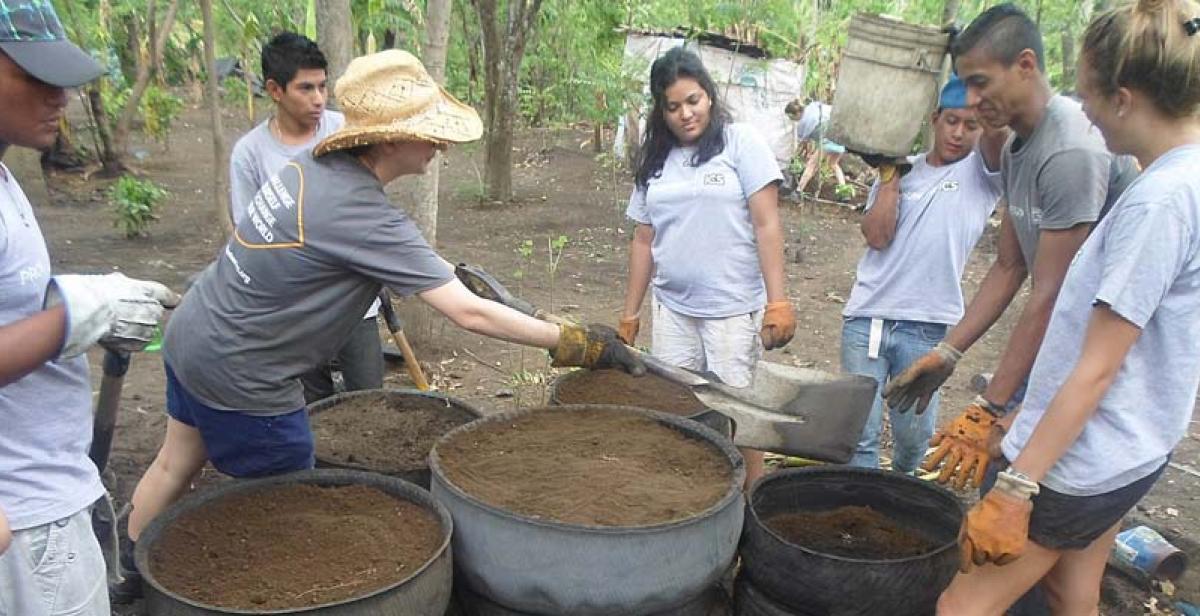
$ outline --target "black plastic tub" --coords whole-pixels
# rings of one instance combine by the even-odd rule
[[[957,535],[965,512],[962,504],[954,494],[939,486],[905,475],[880,470],[830,466],[784,470],[768,475],[756,483],[749,494],[740,551],[745,579],[778,606],[798,614],[820,614],[828,616],[924,615],[933,613],[939,596],[953,578],[958,567]],[[888,559],[860,559],[822,553],[801,545],[789,543],[763,522],[774,514],[788,512],[830,510],[845,506],[867,506],[930,540],[933,546],[929,552],[908,558]]]
[[[732,423],[730,419],[716,411],[708,408],[703,408],[690,415],[678,415],[698,422],[715,431],[719,434],[728,438],[732,433]],[[558,388],[563,384],[579,378],[585,378],[588,372],[587,370],[575,370],[556,377],[550,384],[549,393],[550,405],[562,405],[558,393]],[[602,399],[577,402],[571,404],[610,404]],[[617,403],[613,406],[622,406]]]
[[[386,389],[363,390],[342,393],[320,400],[309,407],[309,417],[315,416],[343,402],[359,397],[375,396],[382,395],[395,400],[403,400],[408,398],[433,399],[446,403],[445,413],[454,415],[461,420],[459,425],[464,425],[483,416],[482,412],[473,405],[456,398],[433,392],[424,392],[413,389],[385,388]],[[330,468],[374,472],[397,477],[426,489],[430,488],[430,472],[427,464],[420,468],[401,472],[391,472],[386,469],[373,468],[367,465],[347,463],[321,455],[319,447],[315,465],[319,468]]]
[[[250,615],[302,614],[308,616],[443,616],[450,602],[453,580],[453,566],[450,546],[453,527],[451,516],[427,491],[397,478],[371,473],[329,469],[303,471],[267,478],[224,483],[192,495],[178,502],[154,519],[143,532],[136,546],[135,561],[143,577],[146,612],[149,616]],[[440,545],[432,558],[406,578],[365,595],[337,602],[283,610],[237,610],[203,604],[181,596],[162,586],[157,579],[150,555],[164,531],[181,515],[232,495],[249,493],[285,484],[308,484],[322,486],[364,485],[372,487],[426,509],[440,521],[442,532]]]

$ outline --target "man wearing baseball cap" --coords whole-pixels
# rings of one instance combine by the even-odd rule
[[[113,350],[138,351],[148,343],[165,307],[178,301],[174,293],[158,283],[133,280],[120,274],[51,276],[50,260],[34,212],[14,176],[0,162],[0,422],[0,518],[0,534],[11,528],[11,537],[0,536],[0,546],[12,541],[0,556],[0,616],[110,615],[105,563],[91,525],[91,508],[106,504],[104,487],[88,454],[92,433],[91,388],[85,351],[97,342]],[[0,117],[0,160],[11,146],[46,149],[54,143],[67,100],[64,88],[78,86],[100,75],[101,67],[67,39],[49,0],[0,0],[0,98],[5,104]]]
[[[902,176],[894,165],[885,165],[870,194],[861,229],[869,247],[857,266],[857,277],[845,309],[841,352],[843,371],[875,378],[878,384],[872,411],[851,465],[878,467],[884,401],[878,392],[887,381],[938,344],[948,329],[963,315],[964,303],[960,282],[968,256],[981,235],[1000,195],[1000,152],[1007,130],[985,132],[972,108],[967,106],[965,84],[953,74],[941,93],[938,109],[933,113],[934,141],[930,151],[908,158],[912,169]],[[894,440],[893,470],[913,473],[923,458],[936,418],[936,397],[924,415],[892,411],[890,417]]]

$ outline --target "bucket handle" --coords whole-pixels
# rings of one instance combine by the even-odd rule
[[[941,74],[940,64],[938,67],[930,67],[925,53],[919,51],[915,52],[915,56],[912,62],[907,64],[886,61],[852,52],[848,50],[844,52],[844,57],[859,60],[878,65],[904,70],[934,73]]]

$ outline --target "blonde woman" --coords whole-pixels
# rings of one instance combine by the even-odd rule
[[[1200,379],[1200,357],[1193,338],[1200,325],[1200,177],[1194,172],[1200,165],[1200,5],[1190,0],[1142,0],[1102,14],[1086,29],[1076,83],[1085,111],[1114,153],[1133,155],[1144,169],[1091,234],[1070,266],[1033,369],[1023,408],[1001,444],[1002,454],[989,469],[995,484],[969,513],[960,536],[963,570],[940,599],[938,613],[947,615],[1000,614],[1040,579],[1055,614],[1097,614],[1102,573],[1122,517],[1149,491],[1163,471],[1173,448],[1186,433]]]

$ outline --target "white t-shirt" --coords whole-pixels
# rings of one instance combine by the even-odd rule
[[[1014,460],[1027,443],[1053,398],[1079,361],[1086,329],[1096,304],[1105,304],[1142,331],[1127,354],[1116,377],[1083,431],[1042,481],[1049,488],[1066,494],[1086,496],[1111,492],[1143,478],[1164,464],[1169,453],[1187,432],[1200,377],[1200,262],[1200,144],[1178,147],[1159,158],[1132,183],[1080,249],[1068,271],[1032,371],[1024,406],[1001,446],[1007,459]]]
[[[725,150],[698,166],[692,166],[695,147],[677,147],[669,153],[659,177],[651,178],[645,191],[635,186],[626,213],[631,220],[654,227],[655,235],[651,248],[655,271],[652,283],[655,298],[672,311],[699,318],[725,318],[761,310],[767,301],[757,250],[757,243],[748,205],[748,198],[772,182],[783,180],[773,153],[762,137],[749,125],[733,123],[725,128]]]
[[[92,394],[87,358],[81,355],[73,358],[48,361],[24,377],[0,388],[0,505],[14,531],[35,527],[70,516],[93,503],[105,492],[95,466],[88,456],[92,435]],[[50,259],[34,213],[16,178],[0,163],[0,293],[0,327],[24,319],[41,311],[51,271]]]
[[[1001,190],[999,171],[989,172],[981,155],[974,151],[958,162],[937,167],[928,164],[926,154],[909,157],[914,167],[900,181],[900,198],[895,236],[891,244],[883,250],[868,249],[858,264],[857,276],[844,312],[846,317],[863,317],[954,325],[963,316],[964,304],[960,281],[967,260],[999,198]],[[879,187],[877,180],[868,199],[867,209],[873,208]]]

